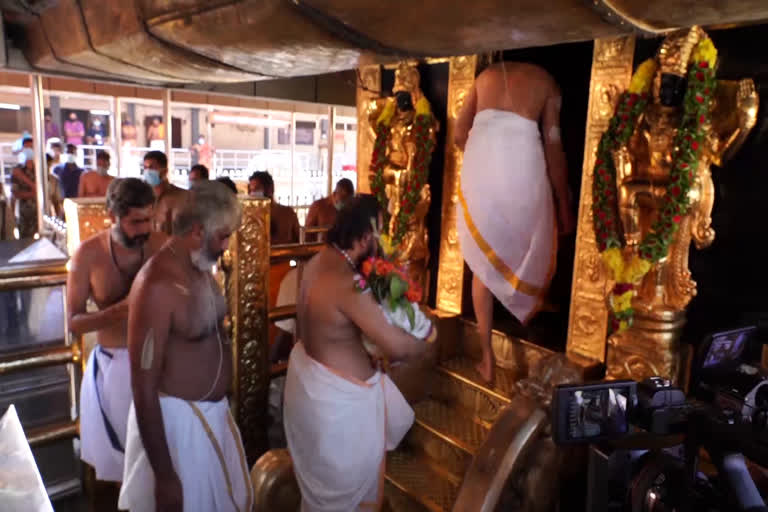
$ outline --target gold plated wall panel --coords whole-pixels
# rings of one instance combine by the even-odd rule
[[[103,230],[111,226],[111,221],[107,213],[104,198],[79,198],[77,199],[65,199],[63,203],[66,218],[67,234],[67,250],[70,256],[74,254],[81,242],[86,240]]]
[[[268,199],[252,199],[241,196],[242,213],[242,225],[230,241],[229,258],[224,259],[226,278],[226,292],[231,322],[234,365],[232,403],[233,413],[241,431],[249,465],[267,450],[269,368],[268,349],[268,281],[270,254],[270,208]]]
[[[357,116],[358,120],[357,129],[357,180],[359,193],[370,193],[369,169],[374,140],[370,135],[369,104],[381,95],[381,68],[377,64],[360,68],[356,94]]]
[[[606,353],[607,313],[606,293],[608,289],[608,277],[597,249],[592,223],[592,195],[593,169],[597,145],[603,132],[607,127],[620,94],[628,87],[631,77],[635,44],[634,37],[595,40],[585,141],[585,148],[577,231],[575,259],[566,353],[604,362]]]
[[[457,229],[457,203],[463,157],[463,152],[453,143],[456,120],[474,83],[477,60],[477,56],[463,56],[450,58],[446,131],[446,141],[441,218],[441,235],[439,258],[436,309],[456,314],[461,314],[464,262],[459,245]]]

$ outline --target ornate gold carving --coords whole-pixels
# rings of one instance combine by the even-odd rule
[[[269,201],[265,199],[249,199],[241,196],[242,213],[242,225],[232,238],[230,244],[230,268],[227,273],[226,291],[231,321],[234,366],[232,404],[233,411],[242,435],[248,461],[252,463],[267,450],[269,366],[268,351],[268,281],[270,254],[270,239],[269,235],[270,215]]]
[[[373,145],[373,141],[369,134],[371,128],[368,115],[371,102],[380,95],[381,87],[381,67],[376,65],[359,68],[359,81],[357,85],[356,99],[358,123],[357,140],[357,181],[358,191],[362,193],[370,193],[369,171],[370,161]]]
[[[636,314],[635,325],[629,330],[611,338],[608,347],[608,376],[640,380],[648,376],[661,375],[682,383],[685,370],[685,352],[679,342],[680,331],[685,321],[685,309],[696,294],[696,285],[688,268],[688,257],[692,240],[699,247],[708,247],[715,237],[710,225],[714,194],[710,164],[722,162],[724,153],[732,154],[754,125],[754,107],[757,103],[757,93],[743,82],[718,82],[716,100],[709,114],[705,116],[705,137],[700,143],[702,147],[691,190],[688,194],[689,211],[679,218],[679,228],[670,245],[668,255],[656,264],[643,280],[633,303]],[[661,93],[661,74],[686,75],[692,50],[706,35],[698,26],[673,33],[662,44],[657,54],[659,69],[654,78],[653,96],[643,114],[638,118],[634,133],[625,146],[615,152],[620,212],[628,253],[636,251],[639,243],[652,228],[652,223],[663,206],[670,177],[670,166],[683,108],[663,105]]]
[[[601,269],[601,263],[594,237],[591,213],[592,172],[597,144],[602,133],[606,129],[619,93],[627,88],[631,77],[634,49],[634,37],[613,39],[599,39],[595,41],[585,142],[584,160],[578,221],[575,260],[567,348],[567,353],[605,362],[607,326],[607,308],[605,300],[607,285],[607,276]]]
[[[391,216],[389,233],[395,233],[396,224],[405,192],[405,187],[414,171],[414,160],[417,156],[414,130],[415,110],[401,110],[397,108],[388,127],[388,136],[386,142],[386,162],[383,171],[386,195],[389,201],[388,210]],[[409,218],[405,234],[402,240],[400,250],[400,258],[407,263],[410,278],[421,285],[423,289],[428,289],[428,269],[429,255],[426,217],[431,201],[431,192],[428,183],[420,191],[420,198]],[[420,75],[415,63],[403,61],[399,63],[395,73],[395,82],[391,92],[409,94],[413,105],[417,105],[419,100],[424,96],[420,88]],[[368,101],[368,112],[370,140],[374,141],[375,133],[373,127],[384,108],[391,98],[382,97]],[[433,117],[428,136],[434,141],[440,125]],[[373,177],[369,171],[369,181]]]
[[[450,59],[446,129],[446,143],[443,186],[441,240],[440,246],[436,303],[437,309],[456,314],[461,314],[463,288],[464,261],[459,245],[457,229],[457,205],[463,154],[453,142],[455,124],[466,97],[474,84],[477,56],[463,56]]]
[[[67,232],[67,250],[70,255],[74,254],[81,242],[86,240],[101,231],[111,226],[111,221],[107,212],[104,198],[78,198],[76,199],[65,199],[63,205],[66,218]]]

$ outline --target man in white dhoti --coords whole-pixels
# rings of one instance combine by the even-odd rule
[[[209,181],[199,183],[189,191],[174,220],[172,237],[140,272],[131,290],[128,335],[134,403],[129,414],[123,486],[118,507],[136,512],[250,512],[253,505],[253,494],[240,433],[230,413],[226,395],[232,380],[232,347],[221,323],[226,312],[226,302],[210,270],[228,245],[230,236],[240,223],[240,209],[235,195],[221,182]]]
[[[81,458],[94,467],[97,480],[120,482],[123,476],[123,457],[126,439],[126,429],[129,407],[132,399],[126,335],[128,312],[127,296],[134,277],[145,262],[159,249],[166,237],[158,233],[150,233],[154,197],[151,187],[139,179],[129,178],[113,181],[107,189],[106,204],[113,226],[83,242],[71,259],[67,285],[67,299],[70,329],[76,336],[95,331],[98,343],[90,354],[81,386],[80,411]],[[90,298],[98,309],[89,311],[86,304]]]
[[[558,223],[561,234],[571,233],[576,223],[568,187],[566,162],[560,136],[559,119],[561,94],[553,78],[541,68],[524,63],[501,63],[489,67],[478,76],[457,121],[456,142],[464,151],[457,217],[457,225],[463,256],[473,273],[472,298],[482,342],[483,356],[476,369],[487,382],[492,380],[495,363],[491,345],[493,295],[524,325],[539,308],[550,284],[555,269]]]
[[[284,422],[289,451],[302,495],[302,512],[346,512],[381,505],[385,451],[395,448],[413,423],[414,413],[390,378],[376,369],[362,344],[361,332],[392,360],[407,359],[423,352],[428,344],[389,324],[371,294],[357,292],[353,281],[358,265],[377,249],[372,227],[377,218],[381,227],[378,204],[374,197],[356,197],[341,210],[334,226],[327,234],[329,245],[305,266],[300,287],[297,316],[300,341],[291,351],[285,387]]]

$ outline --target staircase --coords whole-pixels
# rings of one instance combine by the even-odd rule
[[[544,348],[494,332],[493,345],[498,358],[494,386],[485,385],[473,367],[479,356],[479,343],[474,324],[452,316],[440,320],[440,353],[436,361],[426,361],[417,367],[392,370],[391,375],[413,407],[416,417],[415,423],[398,449],[388,454],[386,465],[385,498],[385,509],[394,512],[428,511],[439,512],[452,510],[465,474],[474,456],[483,444],[502,408],[510,402],[515,393],[515,383],[528,375],[528,370],[534,362],[552,353]]]

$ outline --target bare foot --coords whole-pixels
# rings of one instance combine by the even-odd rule
[[[480,375],[486,384],[492,384],[494,377],[494,373],[495,363],[494,358],[492,354],[483,354],[481,361],[475,365],[475,369]]]

